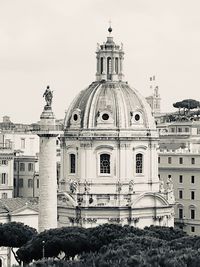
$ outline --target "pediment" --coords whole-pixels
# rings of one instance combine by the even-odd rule
[[[12,215],[21,215],[19,216],[24,215],[38,215],[38,212],[36,208],[34,208],[27,206],[25,206],[21,208],[14,211],[9,214]]]

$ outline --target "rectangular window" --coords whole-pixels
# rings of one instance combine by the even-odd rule
[[[191,158],[191,164],[195,164],[195,158]]]
[[[39,188],[39,179],[37,179],[37,188]]]
[[[21,138],[21,149],[25,149],[25,138]]]
[[[1,160],[0,164],[1,162],[1,165],[8,165],[8,160]]]
[[[191,219],[195,219],[195,210],[193,209],[190,210]]]
[[[175,128],[171,128],[171,132],[174,133],[175,132]]]
[[[183,219],[183,209],[181,208],[179,208],[179,219]]]
[[[191,191],[191,200],[194,200],[195,198],[195,191]]]
[[[5,186],[6,182],[7,174],[6,173],[2,173],[1,176],[1,184],[4,184]]]
[[[194,184],[195,182],[195,176],[191,176],[191,183]]]
[[[158,163],[160,163],[160,157],[158,157]]]
[[[182,132],[182,128],[178,128],[178,132]]]
[[[31,171],[33,171],[33,163],[28,163],[28,169],[29,173]]]
[[[195,232],[195,227],[193,226],[191,226],[191,232]]]
[[[183,176],[181,175],[179,175],[179,183],[183,183]]]
[[[16,178],[14,178],[14,187],[16,187]]]
[[[179,190],[179,199],[182,199],[183,197],[183,191],[181,190]]]
[[[70,154],[70,173],[75,173],[76,171],[76,158],[75,154]]]
[[[28,179],[28,188],[33,188],[33,180],[32,179]]]
[[[185,132],[189,132],[189,128],[185,128]]]
[[[100,157],[100,173],[104,174],[105,173],[110,174],[110,155],[108,154],[101,154]]]
[[[183,158],[179,158],[179,164],[183,164]]]
[[[17,165],[15,161],[14,163],[14,171],[18,170],[17,169]]]
[[[20,178],[19,181],[19,187],[22,188],[23,186],[23,178]]]
[[[117,75],[118,73],[118,58],[115,58],[115,71]]]
[[[171,164],[172,160],[171,157],[168,157],[168,164]]]
[[[2,199],[7,199],[7,193],[2,193]]]
[[[25,171],[25,163],[20,163],[20,171]]]
[[[139,154],[136,154],[136,173],[143,173],[143,155],[141,153],[137,153]]]

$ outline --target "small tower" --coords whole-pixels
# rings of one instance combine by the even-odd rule
[[[96,80],[99,81],[103,80],[108,81],[121,81],[123,78],[123,60],[124,58],[123,45],[122,43],[120,48],[120,46],[115,44],[111,35],[112,30],[111,25],[108,29],[109,35],[107,38],[107,41],[102,44],[104,45],[101,45],[97,44],[97,52],[96,50],[97,58],[97,65]]]
[[[160,107],[161,98],[160,97],[158,84],[157,86],[156,83],[155,76],[151,76],[153,77],[150,77],[150,90],[153,92],[151,96],[146,97],[146,99],[150,106],[151,107],[153,116],[155,117],[159,116],[161,112]]]
[[[42,113],[40,117],[39,131],[37,133],[40,138],[39,168],[40,185],[39,198],[39,221],[38,225],[39,233],[47,229],[53,228],[57,228],[57,190],[56,167],[56,138],[58,135],[55,131],[55,117],[51,106],[53,94],[48,85],[43,97],[45,97],[46,104]]]

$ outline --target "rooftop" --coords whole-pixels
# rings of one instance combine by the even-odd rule
[[[0,213],[8,213],[16,211],[24,207],[28,207],[37,211],[38,211],[38,199],[36,198],[9,198],[7,199],[0,199]]]

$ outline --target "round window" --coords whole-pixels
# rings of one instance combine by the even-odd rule
[[[140,115],[138,114],[135,115],[135,120],[138,121],[140,120]]]
[[[109,115],[106,113],[105,112],[102,116],[103,121],[104,120],[108,120],[109,119]]]
[[[76,114],[75,113],[73,117],[74,121],[77,121],[78,119],[78,115]]]

